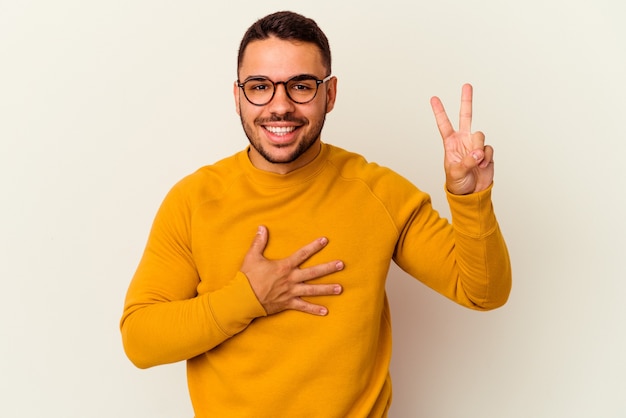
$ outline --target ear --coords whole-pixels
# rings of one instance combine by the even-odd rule
[[[327,81],[326,94],[327,107],[326,108],[326,113],[329,113],[334,107],[335,102],[337,93],[337,78],[333,76],[330,80]]]
[[[237,84],[236,80],[233,84],[233,92],[237,114],[241,116],[240,109],[240,98],[241,90]]]

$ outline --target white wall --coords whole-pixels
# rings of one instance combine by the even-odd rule
[[[626,291],[624,173],[626,94],[626,13],[620,0],[595,0],[371,1],[263,2],[155,1],[0,0],[0,342],[0,417],[192,417],[182,363],[143,371],[135,369],[123,355],[118,328],[125,290],[143,249],[152,218],[167,189],[182,176],[246,146],[232,100],[236,50],[242,33],[256,18],[279,9],[292,9],[313,17],[328,34],[334,53],[334,73],[339,79],[339,101],[327,121],[324,140],[356,151],[403,174],[429,193],[444,214],[442,150],[427,100],[439,94],[453,115],[458,111],[460,85],[468,80],[475,85],[475,129],[483,130],[496,151],[495,207],[511,251],[515,285],[508,305],[497,311],[482,314],[457,307],[393,268],[388,285],[394,323],[394,418],[622,417],[626,415],[625,307],[622,302]]]

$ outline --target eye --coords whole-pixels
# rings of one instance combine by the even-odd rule
[[[304,83],[293,84],[292,88],[299,91],[305,91],[310,89],[311,88],[310,85],[308,85]]]
[[[314,79],[304,79],[302,80],[293,80],[289,82],[290,91],[291,90],[298,92],[306,92],[312,90],[316,88],[316,83]]]
[[[251,79],[245,82],[245,86],[246,90],[252,92],[264,92],[272,89],[273,87],[269,80],[261,79]]]

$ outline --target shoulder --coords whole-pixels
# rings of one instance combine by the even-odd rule
[[[337,170],[337,174],[345,179],[358,179],[366,183],[371,185],[375,182],[381,181],[390,182],[409,182],[405,178],[388,167],[382,166],[375,162],[368,161],[365,157],[357,153],[349,151],[333,145],[327,145],[329,148],[329,155],[328,160],[329,164]]]
[[[371,193],[387,206],[394,207],[402,206],[409,202],[414,205],[420,206],[425,202],[430,201],[430,197],[407,179],[390,168],[369,161],[363,156],[329,144],[329,150],[328,162],[337,170],[336,175],[346,181],[360,182],[368,188]]]
[[[192,205],[201,203],[204,201],[218,198],[224,194],[229,188],[231,184],[241,177],[243,173],[239,166],[238,161],[241,153],[237,153],[212,164],[201,167],[194,172],[184,177],[171,188],[169,195],[177,196],[178,199],[185,199]]]

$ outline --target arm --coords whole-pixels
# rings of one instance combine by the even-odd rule
[[[197,289],[200,281],[191,248],[192,234],[191,220],[195,205],[190,201],[187,190],[179,184],[170,191],[164,200],[154,220],[145,250],[127,292],[122,319],[120,324],[124,348],[129,359],[137,366],[142,368],[184,360],[211,349],[244,329],[255,318],[266,314],[254,295],[245,276],[240,273],[235,274],[225,287],[198,296]]]
[[[497,308],[505,304],[510,293],[512,277],[510,261],[507,248],[496,218],[491,199],[492,185],[483,191],[461,196],[452,194],[448,192],[447,196],[451,211],[454,242],[455,265],[458,272],[458,284],[455,289],[458,294],[463,293],[463,298],[467,298],[465,305],[475,309],[486,310]]]
[[[448,196],[452,217],[452,223],[440,216],[432,207],[429,197],[416,189],[407,181],[395,185],[395,191],[404,190],[404,198],[400,203],[398,226],[401,230],[394,254],[394,261],[405,271],[439,293],[463,306],[478,310],[489,310],[502,306],[507,300],[511,286],[511,270],[508,252],[491,204],[491,187],[484,191],[465,195],[454,195],[448,192]]]
[[[472,87],[466,84],[462,91],[459,130],[454,130],[440,100],[435,97],[430,100],[444,146],[444,167],[446,175],[446,189],[452,217],[452,226],[431,208],[430,199],[407,201],[407,208],[411,213],[403,228],[396,250],[396,260],[400,266],[435,290],[460,304],[474,309],[485,310],[499,307],[507,301],[511,287],[511,267],[507,249],[496,219],[491,200],[491,191],[494,173],[493,148],[484,144],[485,137],[482,132],[471,133],[472,105]]]
[[[192,209],[178,188],[174,188],[163,203],[155,219],[144,254],[129,288],[120,325],[125,351],[134,364],[142,368],[189,359],[210,350],[245,329],[255,318],[289,309],[320,315],[328,313],[325,308],[302,300],[301,296],[331,295],[341,293],[341,286],[335,284],[313,285],[305,282],[342,269],[343,263],[335,261],[300,269],[302,263],[325,247],[327,240],[323,238],[308,244],[283,260],[268,260],[263,255],[267,241],[268,230],[261,226],[244,258],[241,269],[224,287],[208,293],[197,296],[197,288],[200,281],[191,250],[191,232],[190,221]]]

